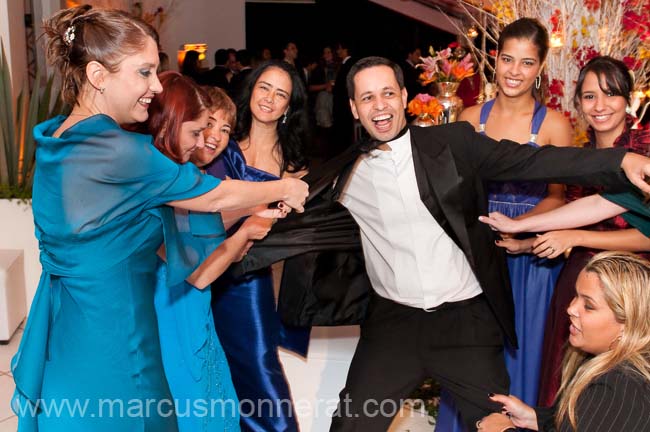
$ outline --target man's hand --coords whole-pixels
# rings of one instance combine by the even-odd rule
[[[647,180],[650,179],[650,158],[631,152],[627,152],[621,163],[621,167],[630,181],[640,189],[646,193],[650,193],[650,185]]]

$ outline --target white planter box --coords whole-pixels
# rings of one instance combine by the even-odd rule
[[[23,251],[14,249],[0,249],[0,343],[8,343],[15,331],[26,316],[24,271],[23,258]]]
[[[34,230],[35,232],[31,202],[24,203],[19,200],[12,200],[0,199],[0,249],[17,250],[23,250],[23,255],[25,290],[25,304],[28,311],[36,290],[41,273],[41,266],[39,260],[39,253],[38,242],[35,237]]]

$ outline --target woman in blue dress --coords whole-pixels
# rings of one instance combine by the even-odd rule
[[[236,390],[242,406],[241,419],[242,431],[298,431],[289,389],[278,355],[278,347],[287,348],[302,355],[306,354],[309,329],[288,328],[281,323],[276,310],[271,269],[265,269],[235,278],[227,273],[213,284],[213,313],[217,330],[227,356]],[[270,61],[261,65],[248,76],[238,103],[238,120],[235,132],[236,141],[231,140],[221,158],[221,162],[208,168],[208,173],[221,177],[261,182],[276,180],[281,177],[292,176],[305,167],[303,151],[306,140],[305,88],[292,66],[280,61]],[[238,219],[240,215],[223,216],[225,221]]]
[[[268,231],[268,224],[260,226],[251,218],[227,240],[220,213],[205,213],[168,208],[166,212],[174,212],[168,224],[163,224],[168,242],[177,238],[183,249],[183,265],[192,268],[209,257],[209,262],[199,266],[190,279],[198,288],[185,280],[168,288],[166,281],[166,266],[160,261],[158,282],[155,293],[155,302],[160,338],[163,365],[176,408],[179,432],[220,431],[239,431],[239,406],[224,353],[216,333],[210,305],[211,292],[201,280],[213,280],[233,262],[240,259],[252,240],[263,238]],[[201,169],[219,154],[213,150],[214,113],[216,109],[212,98],[189,78],[174,72],[164,72],[159,77],[164,90],[155,97],[149,109],[149,120],[141,126],[154,137],[154,145],[169,158],[184,164],[188,159]],[[194,155],[207,153],[206,157],[195,159]]]
[[[528,145],[537,146],[552,143],[557,146],[566,146],[572,143],[572,131],[569,123],[560,113],[547,109],[543,104],[541,85],[544,62],[548,51],[548,35],[546,30],[538,21],[528,18],[522,18],[506,26],[500,34],[495,72],[499,92],[496,98],[481,105],[471,107],[462,112],[459,119],[471,122],[477,130],[495,139],[508,139]],[[541,259],[530,253],[534,238],[516,239],[505,236],[498,244],[519,255],[509,255],[507,259],[515,308],[515,322],[519,347],[506,347],[505,359],[511,382],[510,393],[530,404],[536,403],[539,381],[544,322],[555,283],[562,266],[562,261]],[[524,217],[558,207],[563,204],[563,186],[520,182],[488,184],[490,212],[498,211],[511,217]],[[458,420],[452,427],[453,419],[451,398],[444,392],[437,426],[442,430],[449,431],[462,429]]]
[[[257,184],[221,181],[202,175],[195,166],[176,164],[155,149],[150,136],[125,131],[119,126],[147,120],[150,101],[162,89],[155,70],[158,64],[157,35],[151,27],[121,11],[97,10],[84,6],[60,11],[45,23],[48,59],[61,74],[64,99],[74,107],[68,117],[59,116],[37,126],[34,131],[37,147],[33,194],[33,209],[43,271],[18,352],[11,362],[16,388],[12,406],[19,417],[19,431],[177,431],[173,403],[163,371],[154,302],[156,252],[163,242],[162,209],[166,203],[183,208],[211,211],[247,207],[266,201],[283,200],[300,211],[307,189],[295,179],[282,180],[266,190]],[[169,284],[178,283],[189,275],[176,270]]]

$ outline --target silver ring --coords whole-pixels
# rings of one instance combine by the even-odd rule
[[[556,250],[552,247],[549,247],[551,251],[551,253],[554,253],[555,251]]]

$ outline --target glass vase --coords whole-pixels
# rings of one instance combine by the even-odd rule
[[[439,102],[443,107],[443,111],[439,118],[438,123],[442,124],[455,122],[463,108],[463,104],[462,99],[457,96],[456,93],[460,84],[459,82],[436,82],[437,94],[436,96]]]

